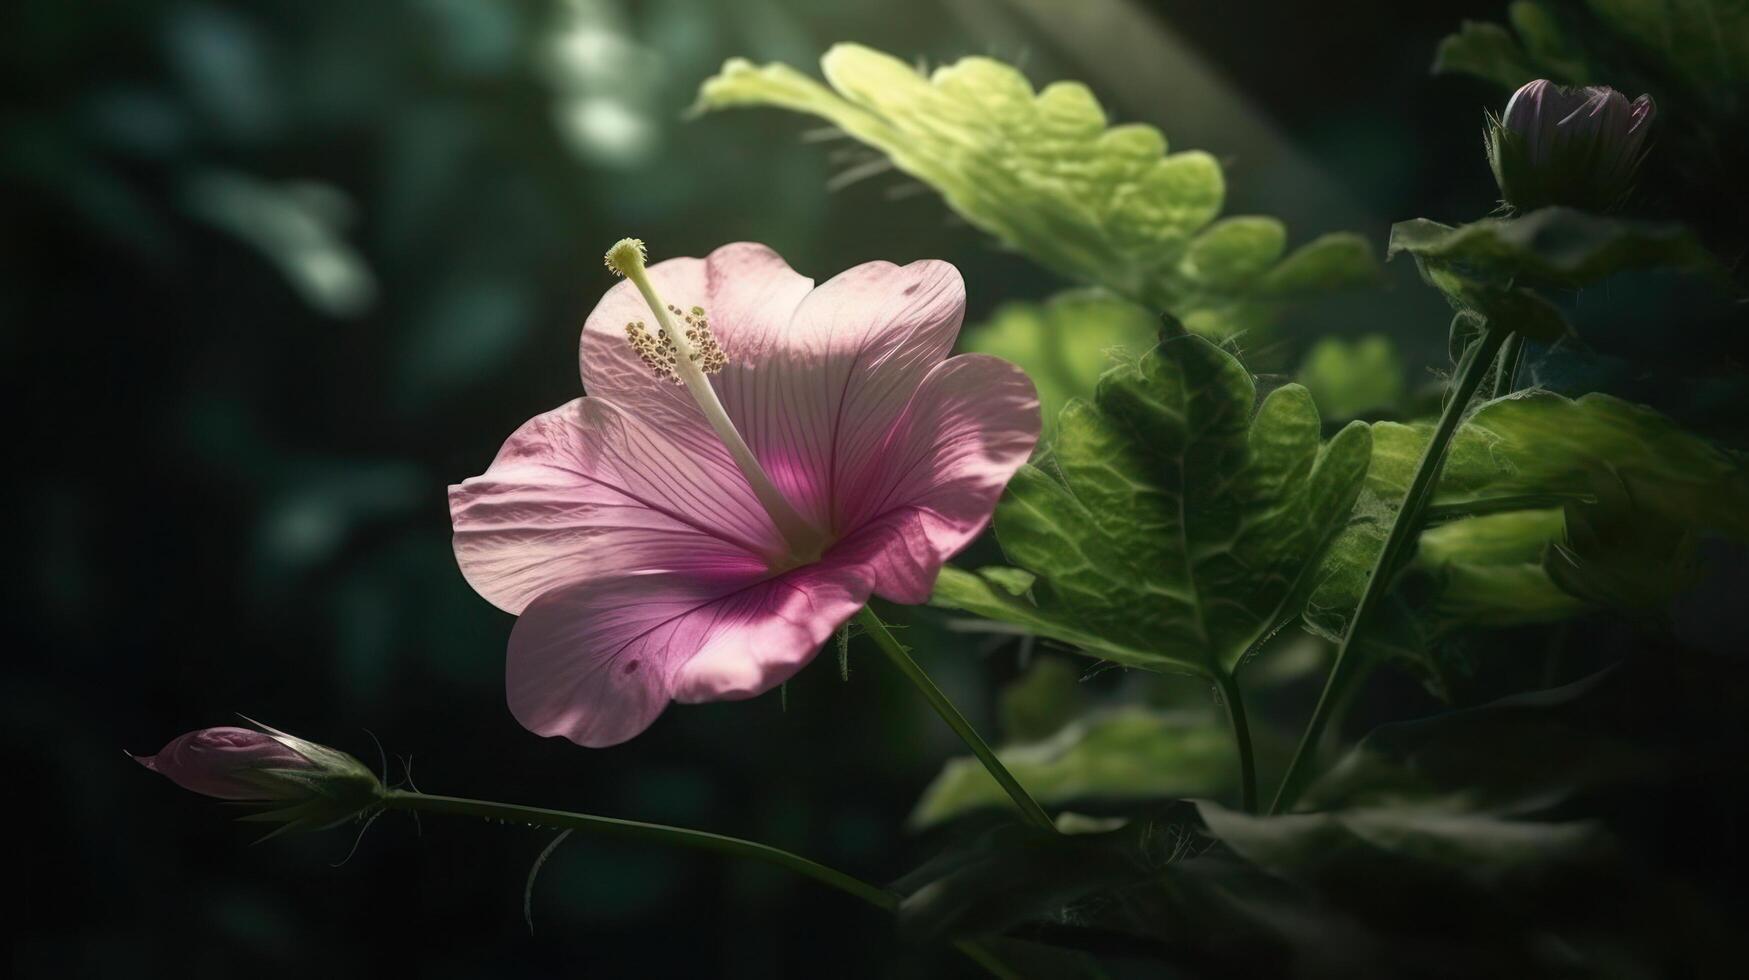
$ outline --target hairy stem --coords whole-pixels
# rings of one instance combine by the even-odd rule
[[[1417,540],[1417,532],[1426,513],[1426,504],[1438,479],[1447,450],[1471,400],[1511,331],[1489,322],[1480,338],[1471,344],[1460,363],[1451,395],[1422,455],[1338,648],[1323,690],[1270,809],[1271,814],[1290,809],[1303,790],[1323,732],[1338,704],[1343,701],[1357,665],[1350,650],[1386,593],[1410,544]]]
[[[967,745],[992,776],[1008,794],[1027,820],[1042,829],[1055,833],[1056,827],[1051,818],[1006,768],[965,718],[901,645],[871,608],[865,606],[857,616],[858,622],[899,670],[916,686],[933,708]]]
[[[1507,339],[1501,356],[1499,369],[1496,375],[1493,397],[1500,398],[1516,390],[1516,379],[1524,351],[1524,340],[1522,335],[1514,333]]]
[[[1255,769],[1253,747],[1240,688],[1235,678],[1225,671],[1216,671],[1214,682],[1224,704],[1230,722],[1239,760],[1242,809],[1247,813],[1255,813],[1258,805],[1257,781]]]
[[[709,851],[732,856],[749,858],[789,870],[854,896],[882,910],[895,913],[901,896],[819,863],[772,846],[723,835],[677,827],[535,807],[389,789],[383,796],[383,809],[477,817],[501,822],[588,832],[621,838]],[[983,943],[963,939],[953,945],[997,977],[1019,976]]]

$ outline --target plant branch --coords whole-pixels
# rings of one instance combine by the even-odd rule
[[[897,912],[901,896],[819,863],[784,850],[748,840],[684,828],[535,807],[389,789],[382,798],[382,809],[447,814],[557,829],[577,830],[621,838],[676,846],[753,859],[789,870],[854,896],[886,912]],[[1020,976],[983,943],[961,939],[953,945],[999,979]]]
[[[1489,320],[1481,336],[1468,347],[1460,363],[1451,395],[1422,455],[1338,648],[1323,690],[1269,812],[1274,814],[1291,808],[1304,787],[1323,732],[1355,672],[1356,658],[1351,655],[1352,647],[1388,590],[1410,545],[1415,541],[1450,444],[1471,400],[1511,331]]]
[[[757,860],[793,871],[861,899],[881,909],[891,911],[897,908],[899,896],[819,863],[773,846],[708,832],[628,820],[535,807],[405,791],[393,790],[386,792],[382,803],[385,809],[479,817],[490,820],[586,832],[627,839],[665,844]]]
[[[900,672],[908,678],[941,717],[960,737],[1013,801],[1027,820],[1039,828],[1055,833],[1057,828],[1051,818],[1006,768],[966,719],[909,654],[870,607],[865,607],[858,615],[857,620]]]
[[[1235,678],[1224,670],[1217,670],[1214,674],[1214,682],[1224,704],[1230,722],[1239,760],[1242,809],[1247,813],[1255,813],[1258,805],[1257,783],[1252,742],[1240,688]]]

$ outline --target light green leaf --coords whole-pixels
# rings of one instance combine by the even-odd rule
[[[1170,154],[1159,130],[1143,125],[1109,126],[1105,112],[1084,84],[1059,81],[1036,93],[1019,70],[987,57],[970,57],[925,76],[896,58],[862,46],[840,43],[829,50],[820,63],[829,88],[784,65],[759,66],[734,58],[701,86],[696,111],[770,105],[818,116],[888,156],[899,170],[931,186],[968,222],[1076,282],[1100,285],[1152,309],[1171,311],[1194,330],[1223,334],[1267,323],[1281,300],[1317,287],[1331,290],[1373,280],[1378,272],[1364,241],[1353,235],[1327,238],[1281,260],[1286,232],[1274,218],[1242,217],[1215,223],[1224,202],[1224,178],[1217,160],[1200,150]]]
[[[1573,400],[1546,391],[1534,391],[1486,402],[1469,417],[1454,437],[1434,503],[1453,506],[1514,494],[1556,494],[1582,498],[1596,494],[1598,473],[1612,473],[1627,485],[1638,507],[1685,527],[1716,530],[1740,539],[1749,538],[1749,459],[1689,433],[1652,409],[1597,392]],[[1372,425],[1374,452],[1367,479],[1369,489],[1392,500],[1401,499],[1431,425],[1382,422]]]
[[[1237,765],[1232,741],[1223,728],[1203,713],[1168,712],[1137,706],[1111,710],[1076,721],[1044,741],[1007,747],[997,753],[1003,763],[1041,804],[1053,808],[1076,802],[1123,802],[1223,795],[1231,786]],[[995,809],[1011,805],[1002,789],[975,758],[968,756],[951,759],[924,793],[909,818],[913,828],[926,828],[980,809]]]
[[[1390,338],[1376,333],[1353,341],[1332,337],[1321,338],[1307,353],[1299,369],[1297,380],[1309,390],[1327,418],[1338,419],[1352,418],[1367,412],[1395,409],[1405,396],[1404,367]]]
[[[997,509],[996,534],[1010,560],[1038,576],[1028,596],[1015,596],[981,577],[945,572],[933,601],[1006,621],[1130,666],[1214,674],[1231,670],[1258,643],[1297,615],[1319,555],[1344,525],[1363,478],[1370,445],[1365,425],[1351,425],[1320,452],[1318,411],[1303,386],[1289,384],[1275,391],[1256,410],[1253,380],[1235,358],[1199,337],[1171,337],[1135,364],[1120,366],[1102,377],[1093,403],[1072,401],[1061,417],[1048,469],[1030,465],[1018,473]]]
[[[1099,376],[1122,360],[1135,360],[1150,349],[1160,334],[1160,319],[1134,303],[1099,290],[1084,289],[1058,293],[1043,303],[1003,303],[990,318],[960,333],[960,346],[981,353],[992,353],[1023,368],[1039,390],[1039,409],[1044,417],[1046,437],[1056,430],[1056,416],[1073,397],[1091,397]]]
[[[961,343],[966,350],[992,354],[1019,365],[1032,378],[1037,388],[1047,436],[1054,431],[1057,416],[1071,398],[1091,398],[1100,375],[1122,361],[1135,361],[1156,343],[1160,325],[1158,318],[1133,303],[1097,290],[1078,290],[1059,294],[1042,303],[1012,302],[999,307],[989,320],[963,331]]]
[[[1561,509],[1544,509],[1504,512],[1457,521],[1427,530],[1422,537],[1416,565],[1435,581],[1429,614],[1437,631],[1459,626],[1496,627],[1560,621],[1587,611],[1589,605],[1560,588],[1544,569],[1545,553],[1564,535],[1565,523]]]
[[[1622,488],[1644,520],[1694,532],[1709,530],[1749,539],[1749,460],[1688,433],[1652,410],[1599,393],[1572,400],[1547,392],[1533,392],[1488,402],[1475,411],[1454,437],[1434,500],[1436,509],[1490,509],[1490,501],[1525,504],[1502,513],[1467,518],[1424,531],[1414,565],[1437,582],[1430,608],[1437,618],[1421,627],[1434,633],[1461,622],[1502,625],[1564,618],[1589,608],[1550,579],[1543,561],[1548,548],[1567,540],[1563,511],[1549,508],[1550,501],[1586,501]],[[1373,423],[1373,456],[1355,518],[1326,555],[1306,617],[1309,626],[1322,635],[1340,635],[1428,438],[1430,424]],[[1593,540],[1588,560],[1601,563]]]

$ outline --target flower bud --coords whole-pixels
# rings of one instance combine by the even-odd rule
[[[1646,152],[1647,137],[1657,109],[1649,94],[1630,101],[1620,92],[1605,86],[1567,88],[1539,79],[1523,86],[1512,96],[1501,116],[1489,118],[1484,138],[1489,162],[1506,205],[1523,212],[1557,204],[1601,212],[1617,208],[1627,198],[1636,171]]]
[[[384,790],[376,776],[353,756],[261,725],[261,731],[228,726],[202,729],[177,737],[155,755],[133,757],[145,767],[163,775],[184,789],[225,800],[266,804],[267,809],[241,819],[282,824],[274,833],[295,830],[317,830],[336,825],[379,804]]]

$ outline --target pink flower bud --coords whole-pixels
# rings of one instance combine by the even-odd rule
[[[1617,208],[1628,195],[1637,170],[1646,153],[1648,137],[1657,109],[1649,94],[1630,100],[1620,92],[1605,86],[1566,88],[1541,79],[1522,86],[1510,99],[1500,117],[1490,117],[1484,138],[1488,159],[1506,203],[1520,212],[1560,204],[1600,212]]]
[[[314,766],[310,760],[267,733],[234,727],[213,727],[190,732],[170,741],[157,755],[133,757],[142,765],[165,776],[182,788],[205,795],[228,800],[268,800],[284,798],[289,787],[280,786],[272,774],[273,770],[310,769]]]
[[[260,731],[227,726],[197,730],[174,739],[155,756],[135,757],[144,767],[163,775],[185,789],[216,798],[263,804],[262,808],[239,819],[280,825],[268,837],[282,833],[321,830],[377,811],[387,792],[375,773],[347,753],[256,723]]]

